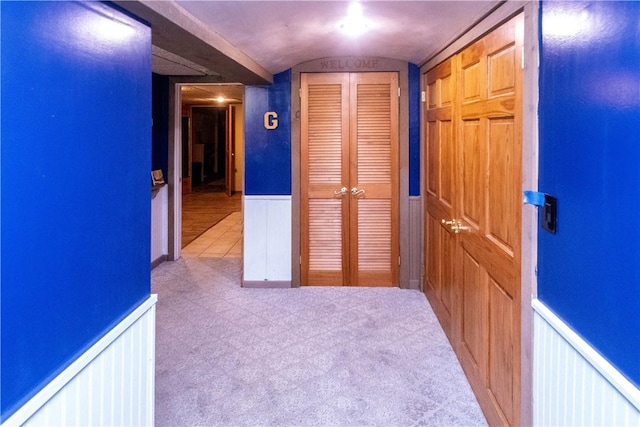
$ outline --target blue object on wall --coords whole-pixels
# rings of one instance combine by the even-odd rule
[[[640,284],[640,143],[640,2],[599,2],[544,2],[542,6],[542,36],[540,79],[540,162],[539,189],[558,197],[558,234],[539,232],[538,279],[539,298],[634,383],[640,387]]]
[[[2,115],[1,120],[1,309],[1,386],[0,419],[4,421],[30,398],[150,295],[151,32],[148,27],[100,2],[1,2]]]
[[[409,76],[409,196],[420,196],[420,102],[421,98],[420,81],[420,67],[409,62],[408,72]]]
[[[245,195],[291,195],[291,71],[287,70],[274,76],[274,83],[268,87],[246,86],[245,92]],[[278,126],[274,129],[267,129],[264,125],[264,115],[267,111],[277,113]]]

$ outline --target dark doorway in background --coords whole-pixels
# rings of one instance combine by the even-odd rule
[[[226,108],[212,107],[191,107],[192,161],[192,187],[197,187],[201,185],[220,185],[220,191],[224,191],[226,171],[226,161],[225,157],[226,143]]]

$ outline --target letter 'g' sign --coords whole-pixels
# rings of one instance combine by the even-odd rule
[[[275,112],[266,112],[264,115],[264,126],[265,128],[270,130],[275,129],[278,127],[278,114]]]

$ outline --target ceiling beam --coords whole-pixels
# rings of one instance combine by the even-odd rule
[[[207,69],[221,76],[218,81],[240,83],[248,85],[261,85],[273,83],[273,75],[217,33],[205,25],[172,1],[155,1],[151,0],[131,1],[116,0],[113,3],[149,23],[152,29],[152,42],[155,46],[178,55]]]

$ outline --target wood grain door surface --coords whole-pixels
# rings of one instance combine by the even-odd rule
[[[398,280],[398,94],[398,73],[332,73],[310,74],[302,73],[301,81],[301,284],[311,285],[397,286]]]
[[[425,76],[428,104],[426,109],[427,149],[426,205],[425,226],[427,275],[425,281],[425,291],[450,339],[490,425],[520,425],[520,350],[521,342],[520,311],[521,291],[520,268],[521,264],[522,70],[523,17],[518,16],[471,45],[454,57],[431,70]]]
[[[454,269],[455,237],[451,227],[445,223],[455,217],[455,193],[457,185],[456,181],[453,109],[455,100],[456,82],[453,67],[454,59],[449,59],[427,73],[425,83],[427,91],[425,128],[427,145],[427,174],[425,182],[425,198],[426,202],[425,217],[425,262],[426,268],[424,289],[449,339],[453,341],[453,318],[455,298],[453,273]]]
[[[226,137],[225,160],[226,164],[225,173],[226,173],[225,180],[225,192],[228,196],[232,196],[235,191],[235,175],[236,171],[235,160],[235,144],[236,140],[235,129],[235,111],[234,106],[230,104],[227,108],[226,117]]]

